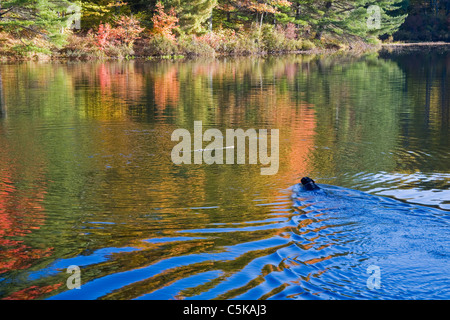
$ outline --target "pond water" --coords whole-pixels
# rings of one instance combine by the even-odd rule
[[[442,299],[450,299],[450,131],[450,57],[448,49],[387,52],[359,57],[340,54],[321,56],[310,55],[182,61],[150,61],[43,63],[33,62],[0,65],[0,299]],[[183,128],[194,133],[194,121],[202,121],[203,129],[279,129],[279,168],[275,175],[261,175],[261,164],[173,164],[170,153],[177,142],[170,139],[175,129]],[[323,190],[305,193],[297,184],[302,176],[311,176]],[[69,288],[69,266],[80,267],[81,289]]]

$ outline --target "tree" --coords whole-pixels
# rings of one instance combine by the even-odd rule
[[[169,3],[178,9],[175,11],[177,11],[181,28],[188,34],[193,33],[202,33],[206,30],[205,23],[212,17],[212,13],[213,9],[217,4],[217,0],[174,0]]]
[[[109,23],[100,24],[97,32],[95,35],[96,42],[95,43],[99,48],[100,50],[104,50],[107,48],[112,46],[123,45],[127,46],[128,48],[132,48],[135,40],[139,39],[139,34],[145,29],[140,27],[139,21],[131,17],[125,16],[120,16],[115,23],[115,26],[112,27]]]
[[[159,34],[172,41],[176,38],[172,32],[176,26],[178,19],[175,14],[175,11],[172,7],[167,15],[164,10],[164,6],[160,1],[156,5],[155,13],[152,19],[153,25],[153,29],[156,34]]]
[[[91,0],[87,1],[82,1],[81,5],[82,9],[82,29],[87,30],[93,28],[97,28],[100,24],[105,23],[109,23],[113,22],[115,16],[121,16],[131,13],[130,8],[128,2],[112,0]]]
[[[220,0],[217,9],[225,13],[226,15],[226,23],[228,26],[232,26],[231,16],[235,15],[235,22],[250,22],[254,19],[258,24],[260,28],[267,17],[271,17],[271,22],[278,22],[285,23],[294,21],[289,16],[289,9],[291,5],[291,2],[284,0]]]
[[[0,28],[5,29],[11,32],[15,32],[18,34],[23,31],[28,31],[35,36],[39,35],[56,45],[61,45],[64,40],[64,33],[60,32],[65,28],[70,27],[76,13],[73,9],[76,5],[72,2],[67,0],[35,0],[31,1],[23,0],[7,0],[0,2]]]
[[[315,34],[315,39],[320,39],[325,33],[340,37],[351,36],[357,36],[363,38],[387,34],[391,34],[397,30],[400,25],[404,22],[406,15],[400,15],[396,14],[400,4],[404,0],[384,0],[380,1],[368,0],[325,0],[321,1],[311,0],[296,0],[296,17],[299,24],[308,25]],[[372,29],[368,27],[367,22],[371,15],[368,9],[371,5],[378,6],[381,18],[379,28]]]
[[[400,28],[394,35],[395,40],[417,41],[450,41],[450,1],[420,0],[405,0],[405,4],[402,10],[408,14],[408,16],[404,24]]]

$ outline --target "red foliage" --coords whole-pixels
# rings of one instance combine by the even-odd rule
[[[295,24],[291,23],[287,23],[287,24],[284,29],[284,34],[287,39],[296,39],[297,37],[297,28]]]
[[[97,32],[95,35],[95,44],[102,50],[111,45],[126,44],[124,45],[132,46],[135,40],[139,38],[139,34],[145,29],[140,27],[139,21],[132,17],[122,16],[118,19],[114,28],[108,23],[100,24]]]
[[[129,45],[133,44],[134,41],[139,38],[139,34],[145,29],[140,27],[140,22],[132,17],[125,16],[121,16],[119,20],[116,23],[117,27],[113,29],[114,34],[117,40],[122,43]]]
[[[112,39],[111,26],[107,23],[105,24],[100,24],[97,32],[95,36],[96,41],[96,45],[102,50],[110,43]]]

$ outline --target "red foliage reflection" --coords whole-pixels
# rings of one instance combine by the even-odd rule
[[[19,164],[8,157],[8,141],[1,141],[3,155],[0,159],[0,275],[12,270],[21,270],[29,268],[36,261],[51,254],[54,247],[40,248],[35,248],[25,242],[21,237],[31,234],[34,231],[40,229],[45,220],[45,212],[42,204],[46,191],[46,185],[42,176],[42,165],[35,159],[33,159],[33,164]]]

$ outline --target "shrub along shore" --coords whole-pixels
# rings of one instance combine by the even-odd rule
[[[381,41],[368,42],[361,40],[354,40],[350,42],[340,42],[330,39],[301,39],[289,30],[290,26],[276,27],[269,25],[262,25],[261,29],[257,26],[243,32],[237,32],[230,30],[220,30],[206,33],[200,36],[194,35],[185,35],[171,38],[161,34],[142,33],[131,40],[125,42],[118,34],[106,36],[100,32],[70,33],[67,37],[64,45],[58,47],[38,37],[34,37],[31,43],[24,46],[22,40],[0,32],[0,61],[47,60],[84,60],[145,59],[173,59],[203,57],[242,56],[254,55],[323,53],[328,52],[343,51],[362,52],[378,50],[381,46]],[[113,33],[116,31],[110,28],[108,32]]]

